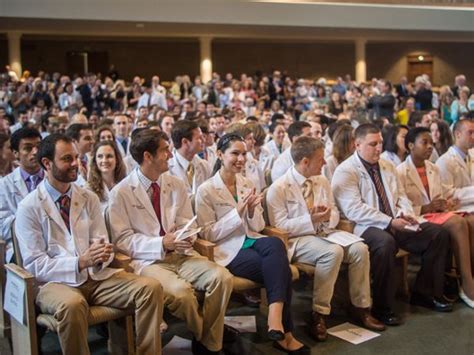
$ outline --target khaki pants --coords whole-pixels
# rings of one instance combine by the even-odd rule
[[[197,254],[190,256],[169,253],[164,260],[145,267],[141,272],[142,276],[152,277],[160,281],[163,286],[165,306],[170,310],[173,315],[186,321],[188,329],[192,331],[196,339],[202,343],[208,349],[212,351],[218,351],[222,349],[222,344],[224,321],[224,317],[233,286],[232,276],[227,269],[216,264]],[[200,309],[194,291],[205,291],[205,299],[201,313]]]
[[[331,310],[330,305],[334,290],[335,283],[338,275],[341,263],[348,263],[348,267],[349,289],[351,302],[354,306],[362,308],[370,307],[371,303],[370,290],[370,278],[369,274],[370,262],[368,248],[363,242],[358,242],[344,248],[343,247],[329,242],[319,237],[311,236],[299,237],[292,261],[315,265],[313,296],[313,311],[317,312],[324,315],[329,315]]]
[[[58,334],[63,354],[73,355],[78,354],[90,354],[87,339],[88,328],[87,317],[90,305],[96,305],[120,308],[135,308],[136,334],[136,343],[138,354],[161,354],[161,337],[159,327],[162,320],[163,308],[163,291],[161,285],[155,280],[120,271],[104,281],[95,281],[91,279],[78,287],[72,287],[57,283],[50,283],[40,289],[36,301],[42,312],[54,315],[58,323]]]

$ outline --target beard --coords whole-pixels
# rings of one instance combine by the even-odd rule
[[[78,172],[78,168],[76,167],[72,167],[66,170],[62,170],[58,169],[56,165],[53,162],[52,169],[52,174],[55,179],[63,183],[69,183],[73,182],[77,180]]]

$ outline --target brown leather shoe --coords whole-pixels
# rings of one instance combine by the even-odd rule
[[[379,331],[384,331],[386,328],[384,324],[373,317],[370,312],[369,308],[364,308],[352,307],[352,311],[354,319],[357,321],[364,327],[370,330]]]
[[[327,338],[327,330],[325,320],[325,316],[316,312],[312,312],[312,322],[310,328],[311,334],[316,340],[321,341],[321,342],[326,340]]]

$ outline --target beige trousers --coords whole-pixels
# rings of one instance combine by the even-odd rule
[[[110,306],[123,309],[128,308],[135,308],[136,334],[136,343],[138,354],[148,354],[153,355],[161,353],[161,337],[159,327],[162,320],[163,308],[163,291],[161,285],[156,280],[124,272],[120,272],[103,281],[95,281],[91,279],[78,287],[72,287],[57,283],[50,283],[40,288],[36,302],[43,313],[53,314],[58,323],[58,334],[63,354],[73,355],[78,354],[90,355],[87,339],[88,328],[87,317],[90,305]]]
[[[351,302],[354,306],[362,308],[367,308],[371,306],[370,288],[370,261],[368,247],[362,242],[358,242],[344,248],[336,244],[331,243],[319,237],[311,236],[305,236],[298,239],[292,261],[315,265],[313,293],[313,311],[317,312],[324,315],[329,315],[331,310],[330,304],[332,299],[336,280],[338,275],[341,263],[348,263],[349,290]]]
[[[169,253],[164,260],[145,267],[142,271],[141,275],[158,279],[163,286],[165,306],[170,310],[173,315],[186,321],[187,326],[197,339],[208,349],[212,351],[218,351],[222,349],[222,343],[224,323],[224,317],[233,286],[232,276],[228,270],[205,258],[196,253],[191,256],[181,255],[174,253]],[[195,295],[194,290],[206,292],[202,312],[199,309],[199,305]]]

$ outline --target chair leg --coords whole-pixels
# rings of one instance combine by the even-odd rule
[[[259,309],[261,314],[267,316],[268,314],[269,309],[268,308],[268,303],[267,294],[265,288],[262,287],[260,290],[261,294],[261,299]]]
[[[135,354],[133,325],[132,316],[128,316],[115,320],[109,321],[108,324],[109,329],[108,350],[111,354],[125,355],[130,354]]]

